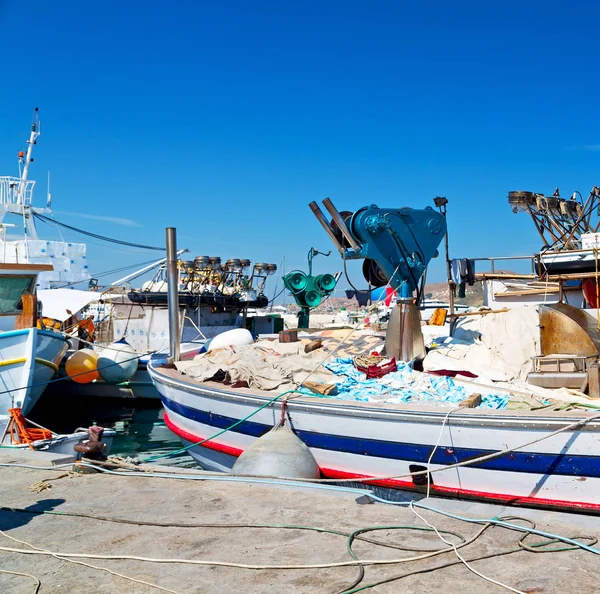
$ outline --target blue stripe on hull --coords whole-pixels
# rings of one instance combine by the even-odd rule
[[[502,471],[573,476],[600,477],[600,457],[594,456],[536,453],[515,452],[494,459],[472,465],[470,467]],[[347,436],[326,434],[308,431],[294,430],[301,440],[310,447],[365,456],[421,463],[427,463],[433,447],[428,445],[393,442]],[[220,429],[226,428],[239,420],[234,418],[195,409],[160,395],[165,408],[185,418]],[[487,455],[496,451],[465,448],[448,448],[440,445],[436,451],[431,463],[439,465],[448,465]],[[260,437],[272,428],[272,426],[251,421],[245,421],[231,431],[254,437]]]

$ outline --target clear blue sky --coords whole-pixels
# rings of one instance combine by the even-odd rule
[[[565,196],[578,189],[585,197],[594,183],[600,184],[600,128],[596,90],[599,70],[594,28],[600,17],[600,7],[594,2],[426,2],[286,1],[58,2],[0,0],[0,53],[4,78],[0,100],[0,173],[16,172],[15,152],[24,148],[33,107],[39,106],[43,125],[31,176],[39,181],[37,204],[44,203],[46,171],[51,170],[53,196],[57,219],[117,238],[162,245],[165,225],[177,226],[180,246],[190,247],[193,255],[216,255],[279,263],[285,255],[288,268],[305,268],[308,247],[330,249],[329,241],[306,205],[329,195],[340,209],[353,210],[365,205],[425,207],[437,194],[449,197],[451,251],[454,257],[531,253],[541,246],[532,224],[525,215],[512,215],[505,198],[509,190],[522,189],[551,193],[557,185]],[[90,267],[96,272],[154,257],[152,253],[125,253],[89,244]],[[316,260],[318,269],[340,270],[339,257]],[[443,280],[442,261],[432,264],[429,280]],[[115,218],[111,220],[85,218],[79,215]]]

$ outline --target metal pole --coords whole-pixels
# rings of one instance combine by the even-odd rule
[[[334,205],[328,197],[323,200],[323,204],[326,209],[327,210],[338,227],[340,231],[355,252],[359,251],[361,247],[353,237],[341,215]]]
[[[447,227],[445,237],[445,251],[446,261],[447,279],[449,295],[449,306],[450,312],[449,311],[450,322],[454,318],[455,300],[455,284],[452,278],[451,265],[451,260],[449,254],[449,238],[448,229]],[[435,197],[434,202],[446,220],[447,220],[447,200],[443,197]]]
[[[329,236],[337,250],[341,253],[344,251],[344,247],[342,245],[338,240],[331,227],[325,218],[323,213],[317,203],[314,201],[309,204],[310,208]]]
[[[168,301],[169,324],[170,364],[180,360],[180,340],[179,317],[178,285],[177,254],[176,229],[169,226],[166,230],[167,275]]]

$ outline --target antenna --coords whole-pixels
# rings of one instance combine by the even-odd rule
[[[46,207],[51,210],[51,205],[52,197],[50,189],[50,172],[48,171],[47,191],[47,203]]]

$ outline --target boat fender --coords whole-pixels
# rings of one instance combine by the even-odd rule
[[[69,356],[65,363],[65,369],[66,373],[74,382],[83,384],[92,382],[100,378],[97,368],[98,366],[98,354],[93,350],[89,348],[86,348],[76,351]]]
[[[283,424],[276,426],[245,449],[233,466],[232,473],[238,475],[263,476],[272,476],[292,478],[320,478],[320,471],[316,461],[310,450],[294,433],[287,425]]]
[[[121,383],[130,380],[137,371],[138,363],[138,357],[136,352],[130,345],[125,342],[119,341],[112,344],[102,350],[99,356],[97,364],[98,372],[100,376],[106,383],[115,384]]]
[[[216,349],[231,346],[240,346],[252,344],[254,339],[250,331],[244,328],[238,328],[226,331],[219,334],[212,339],[207,347],[207,351],[209,352]]]

